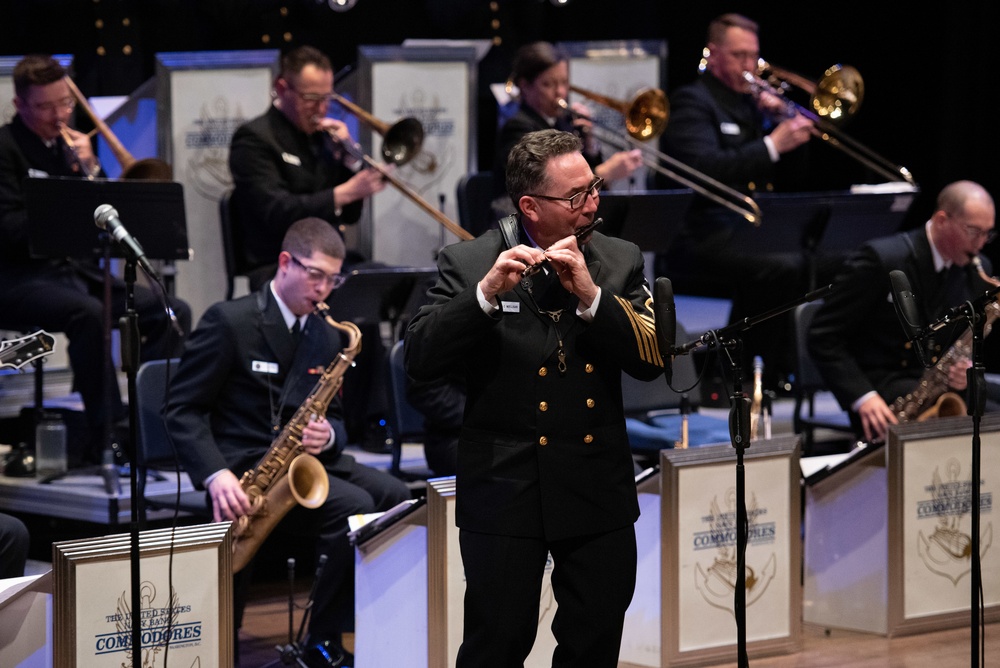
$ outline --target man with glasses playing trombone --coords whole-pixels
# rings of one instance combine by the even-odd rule
[[[329,58],[315,47],[301,46],[281,57],[281,71],[274,83],[272,105],[264,114],[246,123],[236,130],[231,141],[229,162],[234,184],[230,207],[232,223],[243,245],[239,251],[250,268],[250,288],[252,292],[272,277],[283,236],[293,222],[306,217],[319,217],[336,228],[356,223],[360,218],[363,200],[385,188],[386,182],[377,170],[361,169],[338,143],[355,144],[345,123],[326,116],[334,90],[334,76]]]

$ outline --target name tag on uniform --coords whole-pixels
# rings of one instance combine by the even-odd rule
[[[720,132],[725,135],[733,136],[737,136],[740,134],[740,130],[739,126],[735,123],[729,122],[724,122],[720,124]]]
[[[501,306],[502,312],[508,313],[519,313],[520,309],[520,302],[515,302],[501,301]]]
[[[275,362],[269,362],[256,360],[252,362],[252,371],[257,373],[274,374],[278,374],[278,364]]]
[[[299,157],[295,155],[285,152],[280,155],[285,162],[295,166],[301,166],[301,161]]]

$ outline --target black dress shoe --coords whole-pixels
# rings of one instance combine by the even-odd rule
[[[354,668],[354,656],[332,639],[308,644],[304,649],[302,655],[303,662],[310,668]]]

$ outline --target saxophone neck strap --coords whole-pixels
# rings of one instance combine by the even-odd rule
[[[512,214],[499,219],[498,226],[504,241],[506,248],[510,248],[519,245],[519,226],[517,214]]]

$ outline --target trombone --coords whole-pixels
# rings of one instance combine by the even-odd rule
[[[390,126],[334,92],[333,98],[383,136],[382,157],[388,163],[398,165],[405,164],[414,158],[420,150],[423,136],[423,126],[414,118],[405,118]],[[474,239],[473,235],[433,207],[411,188],[366,154],[357,142],[343,142],[332,130],[327,129],[327,134],[333,142],[354,158],[380,173],[384,179],[461,240]]]
[[[419,156],[422,158],[422,163],[412,165],[418,172],[429,173],[436,169],[436,159],[431,155],[422,151],[424,129],[420,121],[412,117],[406,117],[390,125],[378,119],[355,103],[336,93],[331,93],[331,99],[339,104],[368,125],[383,137],[382,156],[385,162],[400,166],[408,163]]]
[[[627,134],[623,135],[619,132],[587,117],[593,123],[598,140],[622,150],[637,148],[643,152],[643,163],[649,168],[685,185],[698,193],[739,214],[756,227],[760,226],[762,215],[760,208],[753,199],[729,187],[715,179],[664,153],[643,143],[660,135],[666,126],[669,115],[669,105],[665,94],[660,89],[643,89],[630,101],[616,100],[576,86],[570,85],[570,90],[586,98],[617,111],[625,117]],[[570,108],[567,100],[559,100],[559,106],[574,116],[583,116]]]
[[[70,77],[66,76],[65,80],[78,104],[85,110],[98,131],[104,138],[122,169],[121,174],[121,179],[152,180],[172,180],[172,168],[168,163],[158,158],[148,158],[137,161],[113,133],[110,128],[94,111],[79,89]]]
[[[904,182],[915,185],[913,177],[907,168],[895,164],[845,134],[836,127],[835,123],[844,122],[858,110],[863,99],[864,87],[860,73],[854,67],[837,64],[827,69],[819,82],[815,83],[799,75],[774,66],[760,58],[756,73],[744,72],[743,76],[755,98],[766,92],[784,101],[788,118],[798,113],[810,119],[819,132],[817,136],[861,163],[890,180]],[[789,83],[810,95],[809,108],[803,107],[784,95]]]

